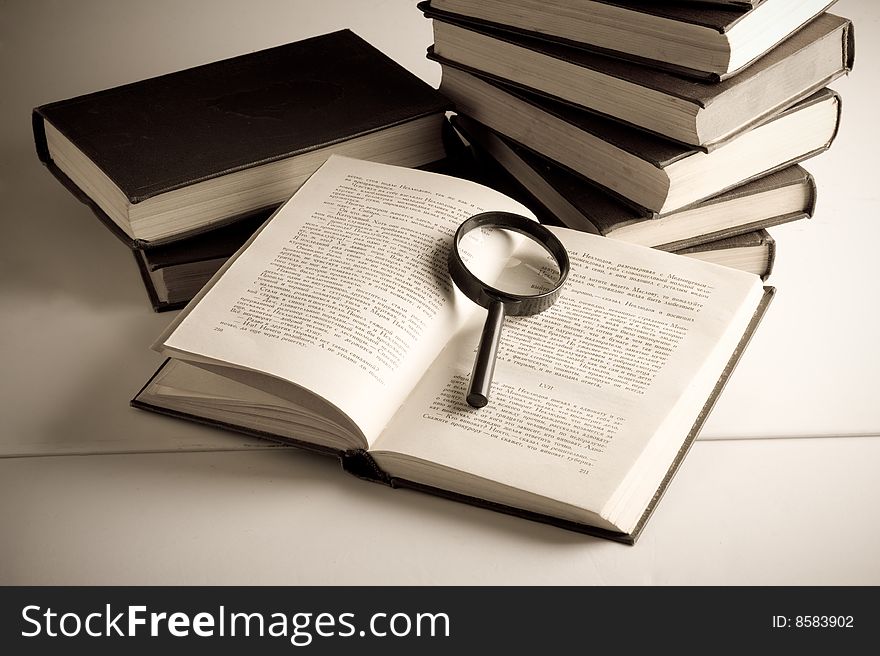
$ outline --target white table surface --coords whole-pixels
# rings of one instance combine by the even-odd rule
[[[439,82],[439,68],[422,55],[431,41],[430,25],[409,0],[252,2],[0,2],[0,201],[4,227],[0,247],[0,328],[3,336],[0,396],[0,583],[375,583],[454,584],[880,583],[880,530],[874,521],[880,493],[880,410],[878,406],[880,287],[874,250],[880,239],[875,156],[880,8],[869,0],[841,0],[834,10],[855,20],[858,50],[855,74],[834,84],[844,99],[843,125],[832,151],[807,163],[820,188],[815,219],[773,229],[779,250],[775,274],[776,300],[698,441],[636,547],[631,548],[405,491],[393,491],[343,475],[335,461],[130,409],[127,402],[162,360],[147,348],[173,315],[152,313],[130,253],[39,164],[32,145],[29,110],[36,105],[345,27],[351,28],[431,84]]]

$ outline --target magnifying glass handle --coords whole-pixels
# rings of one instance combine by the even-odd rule
[[[488,314],[485,322],[471,375],[469,388],[466,399],[469,405],[476,408],[484,407],[488,402],[488,397],[491,386],[502,328],[505,316],[504,304],[500,301],[494,300],[488,305]]]

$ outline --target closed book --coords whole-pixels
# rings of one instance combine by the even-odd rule
[[[661,216],[686,208],[746,182],[786,167],[826,150],[836,136],[840,115],[840,98],[830,89],[821,90],[708,152],[692,146],[685,146],[589,112],[444,65],[441,90],[452,99],[460,113],[577,173],[655,216]]]
[[[622,0],[584,0],[574,3],[564,0],[544,0],[540,3],[529,0],[433,0],[420,5],[421,9],[480,20],[502,29],[528,33],[575,47],[589,49],[707,81],[718,81],[739,73],[834,4],[834,0],[769,0],[753,5],[705,7],[692,3],[665,3]]]
[[[220,268],[227,259],[239,249],[271,214],[277,208],[272,208],[257,213],[234,223],[183,239],[146,249],[140,248],[134,249],[133,253],[154,311],[166,311],[182,308]]]
[[[816,187],[813,177],[802,167],[795,165],[753,180],[684,210],[670,213],[661,218],[652,218],[580,176],[463,116],[456,116],[453,122],[477,152],[495,184],[503,184],[502,191],[516,198],[543,216],[549,216],[560,225],[638,244],[673,251],[813,216],[816,199]]]
[[[822,88],[851,69],[854,55],[854,38],[850,20],[829,14],[823,14],[739,75],[716,84],[709,84],[665,73],[629,62],[549,42],[543,39],[513,34],[476,23],[434,19],[434,46],[429,52],[429,58],[594,111],[686,144],[715,147],[784,108]]]
[[[772,236],[764,229],[737,235],[711,242],[704,243],[673,251],[677,254],[753,273],[766,280],[772,272],[775,261],[776,249],[776,243]]]
[[[450,103],[432,88],[349,30],[340,31],[37,107],[33,113],[33,131],[38,155],[51,171],[130,246],[147,247],[207,230],[283,202],[333,152],[407,166],[416,166],[443,158],[440,127]]]
[[[628,543],[635,542],[679,467],[773,295],[756,275],[561,227],[548,227],[569,252],[570,271],[558,301],[547,312],[508,319],[498,348],[489,404],[475,409],[465,401],[468,379],[486,311],[455,290],[445,266],[457,226],[476,210],[514,212],[534,221],[529,209],[492,189],[449,176],[333,156],[247,243],[155,342],[154,349],[171,358],[131,402],[136,407],[240,431],[338,457],[346,471],[366,480],[423,491],[495,510]],[[483,256],[468,262],[486,284],[533,282],[546,272],[547,253],[502,233],[480,230],[463,249],[478,248]]]

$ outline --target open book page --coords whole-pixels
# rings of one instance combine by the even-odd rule
[[[348,449],[358,437],[330,419],[335,414],[320,407],[312,409],[306,404],[293,403],[255,387],[232,379],[222,373],[215,373],[209,369],[178,360],[171,360],[158,372],[149,385],[146,400],[156,399],[162,407],[224,424],[239,425],[288,439],[308,442],[338,450]]]
[[[453,293],[446,262],[451,237],[459,224],[472,214],[491,209],[531,215],[526,208],[497,192],[468,181],[430,173],[335,156],[330,158],[268,223],[182,315],[156,347],[164,353],[180,359],[226,365],[267,374],[309,390],[336,406],[355,423],[370,444],[467,316],[474,312],[474,305]],[[486,258],[492,265],[503,259]]]
[[[442,474],[444,467],[599,513],[643,454],[666,434],[665,452],[659,454],[659,479],[648,482],[651,498],[744,332],[764,292],[757,276],[715,265],[562,228],[552,228],[567,248],[572,262],[570,277],[557,304],[540,315],[506,318],[489,405],[480,409],[470,408],[464,398],[485,311],[474,316],[449,343],[374,446],[373,457],[388,473],[430,484],[423,476],[441,476],[432,482],[452,490],[462,479]],[[457,491],[472,494],[482,486],[473,478]],[[433,475],[412,458],[441,465]]]

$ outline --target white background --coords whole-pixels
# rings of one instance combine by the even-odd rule
[[[352,29],[435,87],[440,68],[423,57],[431,38],[430,25],[410,1],[108,2],[0,2],[0,200],[3,228],[0,244],[0,350],[0,583],[545,583],[549,584],[786,583],[880,583],[880,530],[874,522],[880,487],[874,464],[880,461],[878,302],[880,292],[874,252],[880,240],[876,164],[880,9],[871,0],[841,0],[833,9],[857,24],[856,72],[833,85],[843,95],[843,125],[831,151],[805,164],[819,184],[816,218],[775,229],[779,255],[770,283],[778,287],[777,298],[704,430],[704,437],[797,438],[705,441],[696,444],[636,547],[631,548],[409,492],[393,491],[343,475],[335,461],[132,410],[127,403],[161,361],[148,347],[172,316],[152,313],[131,254],[39,164],[31,141],[30,110],[41,104],[346,27]]]

